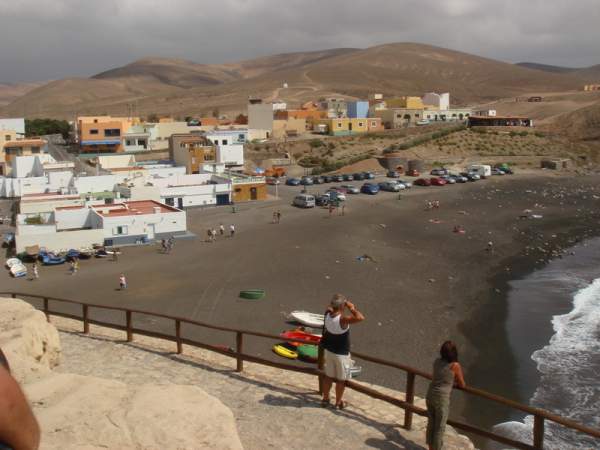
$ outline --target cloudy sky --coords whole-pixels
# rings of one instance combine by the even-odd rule
[[[0,82],[45,80],[74,76],[87,76],[148,56],[179,57],[202,63],[218,63],[277,53],[343,47],[363,47],[392,42],[416,42],[432,44],[511,62],[528,61],[571,66],[585,66],[600,64],[600,0],[371,0],[359,2],[344,0],[22,0],[0,0]]]

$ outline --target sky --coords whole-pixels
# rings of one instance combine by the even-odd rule
[[[201,63],[222,63],[279,53],[346,47],[364,48],[390,42],[415,42],[436,45],[509,62],[531,61],[548,64],[578,67],[600,64],[600,0],[371,0],[359,2],[344,0],[27,0],[0,0],[0,82],[36,81],[87,76],[151,56],[182,58]]]

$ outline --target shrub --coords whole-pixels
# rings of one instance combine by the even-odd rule
[[[536,137],[542,138],[545,137],[545,133],[538,131],[534,132],[534,134]]]
[[[525,137],[529,135],[530,134],[526,131],[522,131],[518,133],[520,135],[518,136]]]
[[[36,215],[38,216],[32,216],[28,217],[25,219],[25,223],[29,225],[39,225],[44,224],[40,215]]]
[[[318,148],[324,146],[325,146],[325,144],[322,140],[318,139],[311,139],[309,142],[310,147],[313,148]]]

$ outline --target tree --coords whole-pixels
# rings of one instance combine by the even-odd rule
[[[64,120],[46,119],[25,119],[25,132],[27,137],[36,136],[56,134],[61,134],[64,139],[68,139],[70,132],[70,126],[68,122]]]

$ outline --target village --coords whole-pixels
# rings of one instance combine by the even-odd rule
[[[520,128],[533,126],[532,120],[524,117],[500,117],[493,111],[450,107],[450,94],[427,93],[422,97],[385,98],[379,93],[364,101],[347,101],[337,97],[306,103],[296,110],[281,101],[266,102],[250,98],[246,115],[241,114],[235,121],[213,117],[193,118],[178,122],[170,118],[160,118],[154,123],[135,117],[86,116],[72,121],[68,147],[60,135],[42,137],[26,136],[24,118],[0,119],[1,138],[0,195],[14,203],[6,211],[5,224],[14,223],[14,230],[6,229],[5,244],[14,247],[15,256],[31,262],[39,256],[44,264],[60,264],[73,259],[102,255],[128,245],[144,245],[169,239],[189,239],[196,236],[189,231],[187,213],[190,208],[225,207],[234,211],[239,204],[279,199],[280,192],[295,186],[301,186],[292,201],[296,206],[313,207],[341,208],[348,195],[357,193],[376,194],[381,190],[396,192],[418,185],[427,186],[460,183],[513,172],[506,164],[495,167],[476,165],[465,167],[458,174],[434,166],[431,177],[420,177],[428,161],[405,159],[399,153],[388,155],[378,170],[310,177],[311,168],[297,166],[292,155],[284,151],[281,158],[261,161],[262,167],[246,157],[248,145],[273,142],[280,146],[289,141],[311,140],[316,136],[376,136],[393,130],[420,127],[424,129],[439,124]],[[346,184],[326,187],[320,195],[310,186],[337,181]],[[11,272],[18,277],[27,275],[26,266],[20,264]],[[410,175],[412,181],[398,178]],[[348,182],[365,181],[356,186]]]

